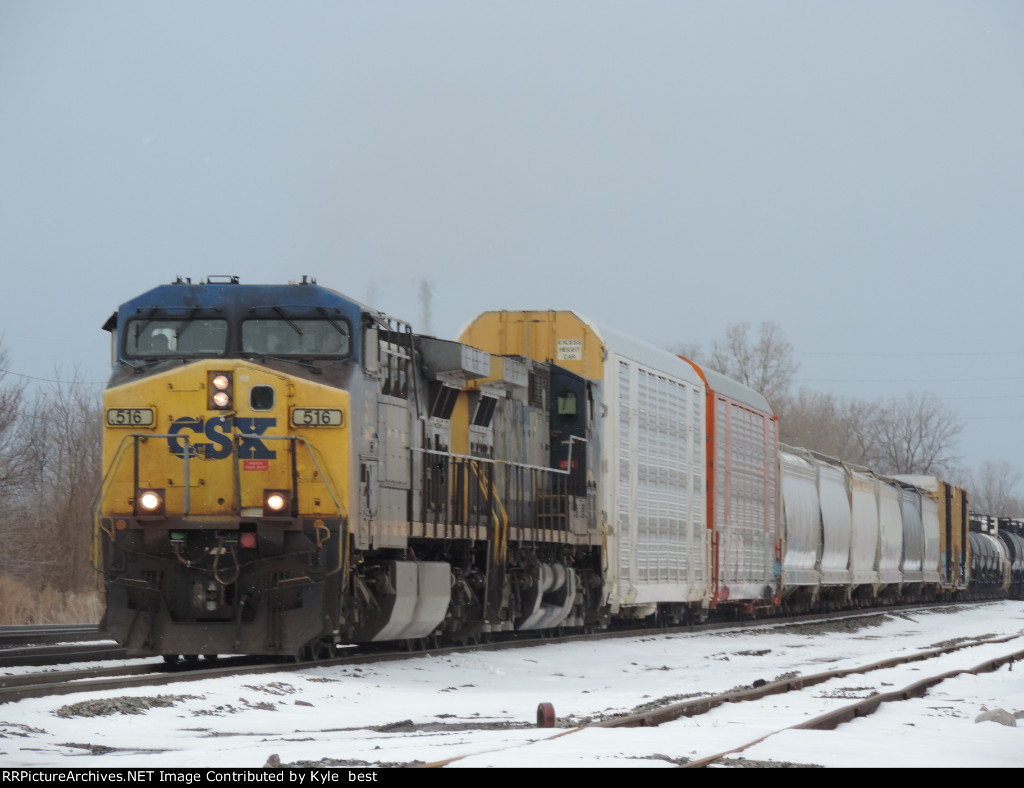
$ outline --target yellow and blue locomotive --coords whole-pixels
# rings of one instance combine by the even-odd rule
[[[97,560],[107,588],[106,629],[133,654],[162,654],[168,659],[228,653],[318,656],[331,654],[338,643],[445,638],[462,642],[484,633],[603,623],[601,535],[595,519],[593,478],[588,473],[590,403],[588,380],[551,364],[492,355],[462,344],[414,334],[408,326],[306,279],[286,285],[242,285],[236,277],[211,277],[200,283],[183,280],[155,288],[123,304],[104,327],[112,333],[114,369],[104,397],[104,476],[96,527]]]

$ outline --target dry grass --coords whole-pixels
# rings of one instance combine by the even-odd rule
[[[49,587],[37,589],[8,576],[0,576],[0,625],[15,625],[94,624],[99,622],[103,611],[102,597],[97,590],[63,593]]]

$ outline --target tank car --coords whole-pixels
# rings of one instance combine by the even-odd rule
[[[1024,520],[1017,518],[999,517],[998,522],[998,536],[1003,541],[1007,551],[1010,565],[1010,583],[1009,596],[1017,599],[1024,598]]]
[[[974,599],[1001,598],[1008,595],[1012,583],[1013,561],[1014,556],[1012,551],[1017,541],[1008,542],[1000,537],[999,517],[977,514],[972,512],[970,516],[969,551],[970,572],[969,581],[969,596]]]

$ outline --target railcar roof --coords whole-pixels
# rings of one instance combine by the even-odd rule
[[[933,493],[938,491],[940,481],[937,477],[930,475],[897,474],[890,477],[898,481],[913,485]]]
[[[712,390],[760,411],[774,415],[770,404],[765,397],[753,389],[718,372],[680,358],[675,354],[633,337],[619,330],[575,312],[567,310],[590,327],[606,346],[619,355],[630,358],[652,368],[663,370],[683,379],[692,381],[699,385],[704,382],[694,377],[694,367],[698,366]]]
[[[516,309],[512,310],[488,310],[464,325],[459,335],[464,336],[484,315],[505,314],[568,315],[586,326],[608,351],[640,363],[651,369],[658,370],[702,388],[706,383],[714,391],[763,413],[774,415],[774,411],[765,397],[751,388],[720,373],[707,369],[668,351],[636,338],[618,329],[590,318],[577,311],[569,309]]]
[[[618,355],[640,363],[647,367],[667,373],[678,379],[685,380],[703,388],[704,383],[691,365],[674,354],[631,336],[617,329],[590,319],[579,313],[568,310],[582,322],[589,326],[608,349]]]
[[[764,396],[752,388],[706,366],[701,365],[691,362],[698,366],[705,377],[710,388],[715,392],[736,401],[747,405],[753,409],[769,414],[775,415],[771,405]]]

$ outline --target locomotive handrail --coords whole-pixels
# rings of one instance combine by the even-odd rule
[[[129,433],[123,436],[115,452],[114,457],[101,483],[99,498],[98,509],[102,510],[103,504],[109,492],[108,488],[123,459],[128,439],[132,439],[133,451],[133,457],[135,464],[133,471],[133,489],[138,490],[138,443],[140,438],[162,438],[179,440],[184,442],[183,455],[184,462],[183,481],[184,489],[183,514],[188,516],[190,507],[190,488],[189,459],[191,455],[188,436],[183,434]],[[98,510],[97,517],[102,513]]]
[[[347,511],[335,494],[328,476],[324,473],[315,453],[318,449],[303,436],[273,436],[252,434],[239,431],[235,434],[242,438],[251,440],[268,441],[276,440],[283,441],[300,442],[305,445],[325,487],[341,516],[347,519]]]
[[[487,463],[494,465],[507,465],[528,470],[544,471],[567,476],[571,474],[572,442],[577,441],[586,443],[587,439],[576,436],[570,436],[570,444],[566,471],[562,469],[504,460],[460,454],[447,451],[441,451],[433,449],[425,449],[411,446],[410,451],[456,459]]]
[[[565,469],[456,453],[451,451],[410,447],[410,451],[442,459],[451,465],[466,464],[477,478],[481,490],[492,503],[490,515],[501,535],[507,533],[510,523],[514,518],[522,527],[535,528],[553,528],[557,530],[568,530],[570,524],[567,503],[563,503],[560,507],[551,508],[553,499],[566,501],[573,496],[570,486],[573,472],[572,457],[572,443],[577,442],[586,443],[587,439],[571,435]],[[501,498],[493,481],[484,482],[481,466],[495,468],[500,465],[505,466],[517,481],[509,482],[516,486],[524,481],[519,475],[524,473],[537,474],[552,481],[554,497],[537,510],[521,510],[522,504],[511,492],[516,514],[510,514]],[[454,512],[448,512],[445,504],[435,511],[435,517],[444,509],[444,519],[447,524]],[[538,519],[553,517],[561,522],[542,526],[538,523]],[[462,494],[456,489],[449,488],[447,494],[453,503]],[[425,504],[424,514],[429,508],[429,504]]]

